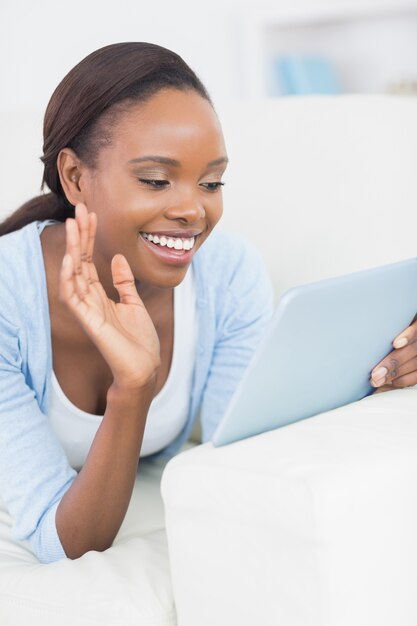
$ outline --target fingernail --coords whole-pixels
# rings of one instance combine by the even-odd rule
[[[388,369],[384,367],[381,367],[372,372],[372,377],[374,380],[378,380],[382,378],[385,378],[388,373]]]
[[[386,379],[385,377],[381,379],[376,381],[374,380],[371,381],[372,386],[377,387],[377,388],[384,385],[386,381]]]
[[[399,348],[403,347],[408,344],[408,340],[406,337],[402,337],[397,339],[394,341],[394,346],[395,348]]]

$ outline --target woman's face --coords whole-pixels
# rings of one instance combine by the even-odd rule
[[[139,286],[174,287],[182,281],[194,255],[204,242],[222,215],[222,196],[221,183],[227,160],[224,141],[219,121],[209,102],[195,92],[170,89],[161,91],[147,101],[121,114],[111,132],[111,143],[100,151],[96,167],[92,170],[82,168],[79,184],[87,210],[97,212],[98,224],[94,256],[98,266],[106,265],[117,252],[125,255]]]

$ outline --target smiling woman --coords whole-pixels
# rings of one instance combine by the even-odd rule
[[[201,416],[203,440],[209,440],[228,403],[264,331],[272,311],[272,289],[259,255],[249,244],[215,228],[222,215],[222,177],[228,161],[221,126],[210,99],[199,79],[176,53],[148,43],[120,43],[97,50],[74,67],[55,90],[46,111],[44,125],[44,182],[51,191],[29,201],[0,224],[0,263],[3,271],[0,286],[0,493],[14,521],[14,534],[20,540],[30,539],[35,553],[42,562],[78,557],[90,550],[102,551],[111,546],[128,508],[140,456],[172,457],[189,437],[198,412]]]

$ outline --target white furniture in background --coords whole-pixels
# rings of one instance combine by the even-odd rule
[[[374,396],[335,411],[225,447],[215,449],[209,443],[177,456],[166,467],[162,479],[171,572],[179,626],[252,626],[256,624],[268,626],[414,626],[417,622],[417,537],[417,388],[412,388]]]
[[[256,102],[219,103],[217,109],[223,125],[230,162],[225,174],[223,227],[242,234],[252,240],[262,252],[273,281],[277,298],[287,289],[302,283],[351,272],[416,256],[417,192],[415,165],[417,154],[417,99],[394,96],[343,95],[339,96],[268,99]]]
[[[179,626],[253,626],[374,626],[414,626],[417,622],[417,408],[417,388],[374,395],[358,403],[217,450],[209,443],[175,457],[164,470],[162,485],[173,587]],[[273,277],[277,296],[294,285],[417,255],[417,190],[415,171],[417,155],[417,101],[406,97],[356,96],[281,99],[219,107],[231,160],[225,191],[225,225],[251,238],[260,247]],[[305,354],[314,369],[316,355]]]
[[[417,0],[347,0],[333,1],[323,0],[318,2],[275,3],[273,7],[256,6],[246,9],[242,22],[242,54],[244,58],[244,86],[245,96],[255,99],[273,95],[280,95],[280,85],[273,67],[273,61],[279,56],[317,56],[326,58],[332,65],[340,81],[342,90],[349,93],[383,93],[391,89],[398,89],[402,82],[417,83]]]
[[[142,463],[128,513],[113,547],[103,553],[90,552],[78,560],[39,565],[28,547],[10,538],[10,517],[0,504],[0,625],[5,626],[204,626],[306,626],[416,626],[417,542],[417,389],[410,389],[377,395],[350,406],[216,450],[209,443],[181,453],[166,465]],[[218,104],[231,163],[226,176],[224,226],[252,239],[262,252],[274,282],[276,297],[293,285],[416,255],[417,201],[415,170],[417,151],[417,104],[411,98],[343,96]],[[0,118],[2,185],[0,189],[0,207],[4,214],[35,193],[42,173],[34,155],[40,155],[40,116],[30,111]],[[161,473],[164,503],[158,493]]]

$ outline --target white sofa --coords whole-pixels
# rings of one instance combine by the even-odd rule
[[[417,390],[413,388],[382,394],[282,429],[218,449],[206,444],[184,451],[166,465],[141,462],[131,506],[113,547],[103,553],[90,552],[78,560],[39,565],[27,546],[10,539],[10,516],[0,507],[0,626],[70,626],[231,626],[346,626],[414,626],[417,622],[417,539]],[[218,104],[231,162],[226,179],[224,227],[246,234],[260,247],[272,277],[277,297],[290,286],[415,255],[417,191],[415,168],[417,149],[417,107],[414,99],[376,96],[342,96],[292,99],[248,103],[240,102]],[[0,154],[0,165],[5,181],[0,192],[0,211],[5,214],[36,192],[42,171],[34,156],[40,154],[41,115],[28,111],[1,115],[0,134],[5,143]],[[162,502],[159,489],[162,474]]]

